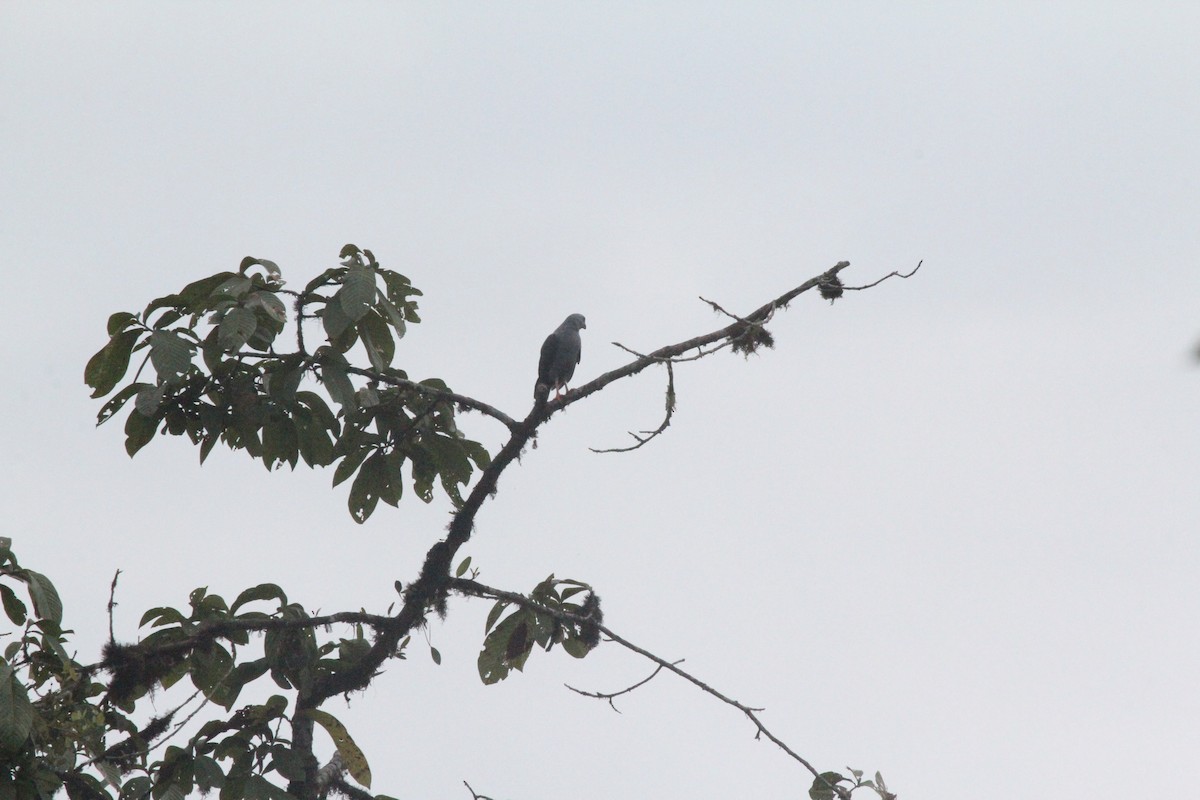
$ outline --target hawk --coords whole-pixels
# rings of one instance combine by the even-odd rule
[[[572,377],[576,366],[581,360],[581,339],[579,331],[587,326],[583,315],[577,313],[569,315],[560,326],[546,338],[541,348],[538,370],[538,379],[535,388],[535,397],[540,386],[544,385],[549,390],[554,390],[556,400]]]

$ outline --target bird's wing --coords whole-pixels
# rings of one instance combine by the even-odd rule
[[[559,341],[557,332],[548,336],[541,347],[538,370],[538,382],[553,387],[555,380],[553,369],[556,353],[558,349]]]
[[[570,328],[557,334],[559,340],[556,346],[554,366],[552,368],[556,380],[564,384],[572,379],[576,366],[581,360],[581,338],[577,329]]]

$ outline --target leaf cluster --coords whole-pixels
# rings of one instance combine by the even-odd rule
[[[140,314],[117,312],[108,319],[108,342],[88,362],[83,376],[95,399],[111,394],[97,416],[101,425],[134,401],[125,423],[125,448],[132,457],[159,433],[187,437],[198,447],[202,464],[218,442],[260,460],[266,468],[336,465],[334,486],[353,477],[347,504],[354,520],[361,523],[372,514],[380,500],[395,507],[403,496],[405,469],[417,498],[430,503],[438,485],[457,507],[462,503],[460,488],[491,460],[484,446],[463,436],[455,421],[456,406],[444,381],[434,378],[414,382],[395,363],[398,342],[419,318],[416,298],[422,294],[404,275],[380,266],[371,251],[346,244],[339,265],[325,270],[298,292],[285,289],[280,268],[272,261],[247,256],[236,272],[220,272],[150,302]],[[277,353],[276,344],[289,322],[294,328],[296,350]],[[324,340],[312,351],[306,343],[306,328],[319,321]],[[135,353],[145,353],[131,380],[122,387]],[[365,356],[363,366],[350,361]]]
[[[835,771],[822,772],[815,777],[809,792],[810,800],[847,800],[857,789],[867,789],[872,791],[882,800],[895,800],[896,795],[889,791],[881,774],[877,771],[872,779],[863,779],[864,771],[847,767],[850,776],[845,776]]]
[[[140,624],[153,630],[138,644],[108,643],[102,663],[86,668],[68,657],[57,592],[45,576],[20,566],[9,549],[0,549],[0,593],[10,622],[24,626],[24,637],[6,646],[0,668],[0,765],[0,797],[47,798],[64,788],[69,798],[114,799],[114,788],[122,798],[181,798],[218,789],[222,800],[284,800],[295,797],[269,778],[300,782],[317,769],[310,750],[294,747],[288,699],[282,695],[236,707],[244,686],[267,675],[283,690],[356,668],[371,645],[368,625],[382,618],[349,614],[349,635],[318,641],[316,621],[274,584],[262,584],[241,592],[232,604],[200,587],[190,593],[188,609],[161,607],[147,610]],[[157,744],[170,736],[178,708],[139,726],[132,718],[139,701],[158,690],[168,689],[187,678],[199,696],[228,712],[202,725],[184,745],[169,745],[154,759]],[[327,711],[291,709],[327,730],[345,767],[361,785],[370,786],[370,768],[345,727]],[[263,633],[262,656],[247,658],[238,651],[249,643],[250,633]],[[113,674],[108,688],[92,676],[102,669]],[[29,605],[12,588],[23,583]],[[402,658],[406,639],[393,655]],[[275,607],[262,611],[263,601]]]
[[[93,747],[102,740],[106,721],[94,699],[104,691],[104,685],[91,679],[91,671],[77,663],[66,651],[68,631],[62,627],[62,605],[54,585],[45,575],[20,565],[7,540],[0,540],[0,595],[8,621],[18,629],[15,638],[5,646],[0,664],[0,765],[0,796],[22,800],[49,796],[66,786],[70,797],[78,796],[77,789],[87,796],[88,780],[74,786],[63,778],[78,762],[77,743]]]
[[[558,643],[574,658],[584,658],[599,642],[599,625],[603,620],[598,597],[587,584],[569,579],[558,579],[552,574],[533,589],[526,603],[521,603],[501,620],[502,615],[515,601],[504,598],[498,599],[489,613],[485,627],[486,637],[477,661],[479,674],[485,684],[492,684],[508,678],[511,670],[522,671],[527,660],[535,645],[549,651]],[[569,599],[586,591],[586,595],[582,602],[574,602]]]

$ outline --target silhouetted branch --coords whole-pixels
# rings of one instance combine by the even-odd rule
[[[920,268],[923,263],[922,259],[913,270],[906,274],[894,271],[872,283],[861,286],[846,286],[840,287],[846,290],[863,290],[871,288],[878,285],[883,282],[892,277],[898,277],[904,279],[912,277]]]
[[[115,598],[115,592],[121,570],[119,569],[115,571],[110,587],[110,596],[107,607],[110,633],[110,641],[115,641],[114,622],[114,610],[116,605]]]
[[[759,326],[771,316],[777,308],[783,308],[799,295],[835,278],[837,273],[849,266],[849,262],[842,261],[824,273],[806,281],[795,288],[768,302],[749,314],[728,326],[678,343],[662,347],[625,365],[601,375],[584,385],[570,391],[561,398],[547,403],[547,416],[602,389],[612,382],[640,372],[650,366],[668,359],[674,359],[686,353],[723,340],[736,339],[747,331],[748,327]]]
[[[452,517],[446,538],[434,544],[427,552],[418,579],[406,586],[401,607],[393,617],[375,626],[377,636],[369,651],[349,670],[319,676],[308,689],[298,692],[297,710],[317,707],[327,698],[365,688],[376,675],[383,662],[395,655],[399,641],[424,622],[430,609],[444,615],[447,595],[451,588],[477,594],[482,590],[527,606],[532,602],[521,595],[492,589],[449,575],[456,552],[471,538],[475,517],[485,501],[496,493],[500,476],[520,455],[541,426],[559,410],[605,388],[609,384],[638,373],[651,365],[667,362],[713,344],[734,342],[769,319],[771,315],[802,293],[836,279],[837,273],[850,265],[844,261],[765,304],[726,327],[658,349],[606,373],[556,399],[549,399],[545,394],[535,397],[534,405],[524,420],[517,422],[473,398],[442,395],[501,420],[511,431],[510,437],[492,459]],[[726,697],[671,663],[654,656],[599,626],[611,639],[652,660],[747,715],[760,732],[819,777],[811,765],[766,729],[754,714],[756,710]],[[302,752],[310,747],[311,721],[303,720],[292,728],[298,740],[294,748]],[[574,623],[596,624],[589,620],[538,606],[540,610]]]
[[[670,662],[633,643],[617,634],[607,627],[594,621],[537,603],[521,594],[493,588],[472,580],[455,578],[450,581],[453,588],[465,594],[485,598],[503,600],[547,614],[558,619],[575,623],[593,625],[612,641],[654,662],[661,668],[674,673],[720,701],[735,708],[747,717],[756,727],[756,738],[765,737],[809,771],[815,778],[820,779],[821,773],[781,739],[769,730],[756,714],[764,709],[749,706],[729,697],[677,666],[680,661]]]
[[[490,797],[476,793],[467,781],[463,781],[465,787],[471,792],[472,796],[472,800],[493,800]]]
[[[578,689],[568,684],[564,684],[568,689],[581,695],[597,699],[607,700],[611,708],[618,713],[622,713],[616,707],[613,701],[615,697],[631,692],[650,681],[660,673],[664,666],[660,665],[647,677],[624,689],[610,693],[590,692]],[[685,660],[683,658],[671,663],[677,665]]]
[[[666,430],[670,423],[675,409],[675,402],[676,396],[674,384],[672,360],[664,361],[668,375],[668,383],[665,396],[665,416],[659,427],[651,431],[641,431],[640,435],[630,431],[629,433],[638,443],[634,445],[622,448],[609,448],[605,449],[589,448],[594,453],[616,453],[629,452],[643,446]]]

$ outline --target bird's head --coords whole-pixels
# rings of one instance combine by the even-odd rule
[[[566,317],[566,323],[577,329],[586,329],[586,324],[585,317],[581,314],[576,313]]]

